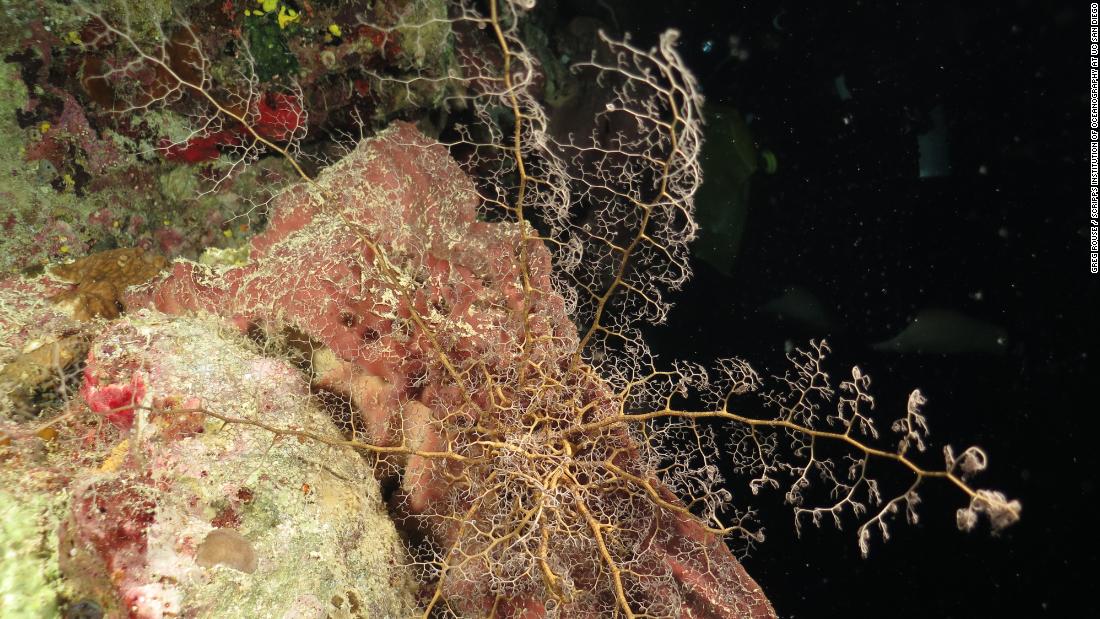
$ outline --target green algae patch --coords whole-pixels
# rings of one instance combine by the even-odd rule
[[[0,616],[10,619],[24,619],[56,617],[58,613],[59,589],[55,536],[56,522],[51,513],[61,498],[46,495],[21,493],[19,497],[0,490]],[[1,474],[0,479],[7,485],[16,483],[11,474]]]

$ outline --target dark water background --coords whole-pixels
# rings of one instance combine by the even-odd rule
[[[682,30],[681,50],[711,101],[736,108],[747,117],[756,147],[776,154],[777,171],[754,176],[740,251],[725,271],[700,261],[665,328],[652,330],[652,340],[663,357],[700,360],[735,354],[776,372],[783,369],[783,344],[827,336],[834,350],[834,377],[857,363],[874,377],[880,411],[890,419],[903,411],[908,390],[919,386],[928,397],[935,452],[926,463],[938,465],[941,442],[983,445],[991,456],[991,468],[975,485],[1000,489],[1024,502],[1023,521],[998,538],[955,530],[953,513],[966,502],[958,491],[936,483],[925,486],[919,526],[894,524],[890,543],[875,543],[870,560],[859,558],[854,530],[808,529],[798,541],[780,493],[742,498],[760,509],[769,539],[744,562],[784,617],[1067,617],[1076,601],[1091,607],[1085,573],[1096,566],[1095,500],[1097,385],[1095,366],[1097,276],[1088,275],[1087,130],[1088,3],[1009,2],[976,4],[844,2],[816,3],[810,8],[783,3],[610,1],[599,3],[564,0],[543,8],[562,27],[578,15],[617,23],[646,47],[667,26]],[[1004,331],[1001,352],[905,353],[874,351],[871,344],[892,338],[924,308],[945,308]],[[827,326],[810,326],[760,309],[791,285],[811,291],[833,318]],[[919,136],[939,131],[940,156],[922,161]],[[842,74],[850,98],[841,97],[836,78]]]

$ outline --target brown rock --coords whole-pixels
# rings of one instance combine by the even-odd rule
[[[229,567],[245,573],[253,573],[257,567],[257,558],[251,543],[244,537],[231,529],[214,529],[206,537],[197,550],[196,562],[201,566],[210,568],[219,565]]]
[[[61,293],[51,298],[56,304],[70,305],[73,317],[79,320],[87,320],[95,317],[114,318],[120,314],[119,298],[127,287],[146,282],[154,277],[165,267],[167,262],[164,257],[154,253],[147,253],[140,247],[109,250],[90,255],[69,263],[52,267],[50,273],[55,277],[72,284],[76,284],[75,288]]]

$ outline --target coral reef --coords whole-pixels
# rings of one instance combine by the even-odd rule
[[[0,218],[0,273],[11,274],[75,256],[122,247],[139,247],[172,256],[198,257],[207,247],[235,247],[262,222],[261,209],[275,188],[286,183],[292,168],[282,158],[259,161],[243,126],[205,110],[191,89],[180,90],[167,71],[178,72],[178,77],[226,87],[220,94],[261,134],[273,140],[299,142],[307,131],[345,135],[347,127],[368,122],[380,126],[397,114],[440,103],[448,88],[446,81],[395,83],[392,78],[427,70],[444,73],[451,60],[446,4],[440,0],[310,5],[305,13],[287,3],[107,2],[98,7],[127,25],[128,41],[98,26],[87,4],[44,0],[32,10],[20,3],[2,3],[6,18],[0,32],[0,165],[6,180],[0,193],[8,207]],[[302,158],[324,163],[339,155],[328,140],[311,140]],[[161,52],[172,62],[153,70],[135,54],[138,47]]]
[[[251,616],[311,615],[314,606],[331,612],[334,597],[359,597],[365,616],[401,616],[411,609],[408,577],[392,564],[400,543],[380,503],[379,490],[366,464],[353,450],[337,447],[321,448],[295,441],[273,441],[262,429],[227,425],[192,414],[166,415],[144,420],[138,422],[96,473],[72,482],[72,514],[62,531],[62,568],[75,589],[98,600],[117,599],[136,616],[162,616],[170,613]],[[98,376],[101,383],[129,384],[140,374],[142,402],[161,410],[201,405],[226,411],[241,418],[321,430],[332,425],[308,397],[308,387],[292,366],[256,353],[212,323],[194,319],[168,319],[152,314],[119,322],[95,341],[86,374]]]
[[[100,427],[82,415],[63,420],[55,426],[61,436],[45,454],[20,449],[6,454],[3,476],[38,498],[24,507],[25,518],[51,520],[61,537],[41,560],[54,566],[54,585],[70,600],[92,599],[112,616],[155,617],[202,614],[213,616],[404,616],[412,611],[411,576],[399,567],[400,541],[381,505],[379,489],[367,464],[352,449],[276,440],[261,428],[224,424],[195,414],[165,415],[154,418],[131,408],[136,401],[163,411],[201,404],[247,418],[337,434],[324,412],[316,406],[300,373],[285,362],[263,356],[248,342],[207,318],[170,318],[154,313],[138,313],[119,320],[94,339],[86,373],[105,389],[117,388],[130,398],[125,424],[106,410],[110,426]],[[97,409],[90,379],[83,390],[85,401],[71,400],[73,410]],[[39,470],[35,484],[10,478],[21,471]],[[51,498],[65,509],[34,507]],[[91,463],[81,461],[93,453],[103,453]],[[67,500],[55,491],[67,487]]]
[[[0,279],[0,386],[0,407],[13,418],[25,420],[35,419],[41,409],[58,405],[68,396],[75,377],[72,368],[85,356],[87,349],[86,327],[49,299],[66,292],[66,286],[50,277],[40,276],[34,279],[16,278]]]
[[[1019,519],[1019,504],[969,481],[987,462],[981,449],[946,450],[943,469],[919,465],[928,430],[918,390],[891,427],[896,439],[880,438],[867,376],[858,368],[836,386],[824,369],[825,342],[790,354],[791,370],[769,383],[741,359],[722,359],[711,369],[687,362],[658,364],[639,325],[663,322],[671,303],[664,297],[692,275],[688,249],[697,232],[692,198],[701,184],[701,94],[668,32],[649,50],[599,34],[600,51],[572,68],[605,91],[589,132],[552,131],[542,96],[564,99],[559,76],[546,77],[519,26],[533,2],[491,0],[484,16],[471,3],[422,0],[304,5],[268,0],[247,8],[230,3],[182,3],[174,16],[155,3],[132,8],[57,7],[65,38],[28,16],[29,36],[13,46],[24,88],[0,100],[36,141],[25,153],[0,152],[21,187],[31,186],[30,165],[61,175],[41,200],[73,207],[13,213],[11,248],[37,247],[4,268],[23,274],[0,279],[1,478],[33,497],[13,517],[22,531],[36,521],[38,542],[56,532],[58,543],[21,544],[18,572],[46,565],[25,603],[101,609],[113,617],[223,616],[776,617],[772,604],[730,551],[729,537],[751,546],[762,539],[749,506],[735,507],[726,475],[743,475],[752,491],[783,487],[798,522],[857,516],[860,548],[899,511],[914,521],[918,487],[928,479],[947,479],[971,501],[957,519],[968,530],[983,516],[998,530]],[[906,491],[885,497],[867,471],[870,461],[887,461],[914,478]],[[423,133],[439,113],[452,114],[439,138]],[[87,257],[42,270],[38,266],[71,253]],[[58,58],[80,71],[57,73]],[[397,113],[422,122],[386,121]]]
[[[524,458],[549,457],[561,448],[541,433],[554,427],[569,428],[573,408],[527,412],[494,406],[492,389],[522,363],[522,337],[542,339],[547,345],[527,360],[549,368],[566,362],[578,339],[560,296],[542,295],[523,320],[523,276],[512,257],[517,243],[529,243],[527,277],[537,289],[549,289],[549,256],[539,242],[523,240],[514,224],[476,222],[474,188],[444,150],[407,125],[399,123],[324,172],[315,184],[298,186],[275,198],[271,227],[254,240],[250,264],[216,273],[195,263],[177,262],[168,276],[127,296],[128,309],[149,304],[170,313],[216,312],[234,321],[245,332],[259,329],[273,338],[292,337],[306,344],[315,386],[347,398],[362,430],[355,437],[363,443],[406,453],[402,478],[403,512],[420,517],[442,545],[456,547],[476,565],[453,568],[444,594],[453,606],[475,614],[489,611],[497,595],[482,574],[498,568],[480,557],[495,545],[491,538],[460,541],[462,523],[450,521],[449,514],[466,513],[478,530],[508,525],[504,514],[478,509],[478,494],[491,491],[491,479],[515,467],[523,476]],[[632,439],[617,428],[567,440],[588,453],[574,465],[607,477],[605,495],[587,494],[585,509],[624,521],[651,521],[652,530],[623,530],[615,560],[632,565],[648,606],[668,612],[677,607],[714,616],[769,616],[770,606],[721,541],[684,512],[664,514],[643,506],[614,505],[631,497],[616,491],[608,466],[640,478],[650,476]],[[565,573],[559,577],[576,584],[567,612],[596,612],[604,603],[588,562],[597,555],[572,529],[582,523],[580,503],[562,495],[561,525],[548,530],[542,560]],[[593,409],[572,423],[599,421],[612,400],[606,386],[583,371],[559,379],[586,383],[587,396],[571,406]],[[528,439],[518,456],[484,449],[485,442],[515,440],[529,423],[549,427]],[[476,365],[493,378],[475,389],[454,386],[445,365],[461,371]],[[652,479],[643,483],[667,504],[677,504],[676,496]],[[482,402],[480,415],[464,407],[467,400]],[[439,452],[451,453],[462,459],[450,464]],[[541,604],[537,597],[513,605]],[[485,460],[483,465],[464,464],[464,460]],[[521,590],[515,597],[538,596]]]
[[[73,370],[82,361],[88,350],[88,322],[96,318],[115,318],[119,315],[121,294],[129,286],[145,282],[158,273],[167,264],[163,257],[139,248],[127,248],[96,253],[65,264],[53,265],[48,276],[30,280],[8,279],[0,283],[0,355],[0,399],[22,418],[35,418],[34,408],[43,408],[44,402],[35,403],[35,399],[54,391],[65,391],[73,380]],[[51,304],[42,303],[47,295]]]

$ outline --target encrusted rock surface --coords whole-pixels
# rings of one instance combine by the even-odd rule
[[[368,462],[351,449],[321,445],[313,441],[279,440],[265,430],[186,413],[151,416],[141,409],[124,423],[106,414],[107,424],[89,423],[88,400],[112,388],[136,405],[167,410],[203,406],[237,417],[289,427],[304,427],[334,438],[339,436],[327,415],[315,406],[303,374],[283,360],[269,357],[215,318],[173,317],[146,311],[119,318],[94,339],[85,375],[95,377],[98,393],[85,389],[69,406],[80,414],[57,427],[58,437],[47,450],[18,449],[6,454],[3,478],[29,496],[60,498],[61,504],[43,504],[22,520],[40,521],[48,550],[37,557],[43,571],[63,578],[51,585],[68,600],[93,600],[111,616],[148,617],[191,616],[404,617],[413,609],[411,577],[402,567],[403,551]]]

